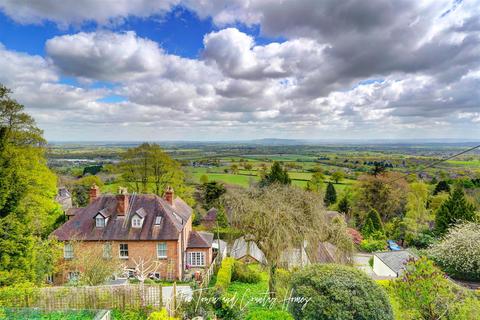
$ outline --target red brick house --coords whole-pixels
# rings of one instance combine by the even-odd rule
[[[155,195],[139,194],[128,194],[125,188],[120,188],[118,195],[101,195],[98,187],[94,185],[90,191],[90,203],[85,207],[76,209],[68,221],[52,233],[56,238],[64,243],[64,258],[67,262],[76,256],[70,241],[77,241],[86,246],[102,246],[104,259],[121,259],[127,268],[134,268],[133,260],[158,261],[159,267],[154,276],[164,279],[183,279],[187,268],[196,270],[207,268],[212,260],[212,248],[213,234],[202,232],[192,231],[192,209],[179,197],[175,197],[173,189],[167,188],[163,198]],[[56,277],[55,282],[60,283],[65,281],[72,275],[71,270],[64,270]]]

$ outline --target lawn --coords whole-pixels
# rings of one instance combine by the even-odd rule
[[[258,265],[249,265],[249,268],[260,272],[261,278],[260,282],[251,284],[234,281],[229,286],[226,295],[229,297],[237,299],[237,304],[245,313],[246,319],[293,319],[283,309],[282,302],[272,303],[269,299],[269,292],[268,283],[269,277],[267,272]],[[258,314],[264,312],[263,317]]]

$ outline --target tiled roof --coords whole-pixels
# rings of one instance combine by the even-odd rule
[[[107,241],[116,240],[177,240],[188,219],[191,215],[192,209],[187,205],[178,197],[174,200],[173,207],[164,199],[155,195],[145,195],[128,195],[129,210],[126,215],[118,215],[116,210],[117,206],[117,200],[115,195],[103,195],[84,208],[79,208],[75,210],[75,215],[68,221],[52,233],[60,240],[63,241],[75,239],[88,241],[101,240]],[[145,216],[142,228],[131,228],[131,218],[135,212],[139,212]],[[109,220],[104,228],[96,228],[94,218],[99,212],[110,217]],[[162,221],[160,225],[155,225],[155,216],[162,216]]]
[[[212,247],[213,238],[213,234],[212,233],[197,231],[192,231],[191,230],[190,235],[188,242],[187,248],[208,248]]]
[[[215,208],[211,208],[202,219],[202,221],[216,221],[217,217],[217,209]]]

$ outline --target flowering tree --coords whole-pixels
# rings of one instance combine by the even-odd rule
[[[480,280],[480,223],[469,222],[451,228],[443,240],[435,244],[430,248],[429,253],[431,257],[445,272],[454,277],[471,280]]]

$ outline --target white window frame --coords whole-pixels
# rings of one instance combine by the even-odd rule
[[[165,242],[159,242],[156,247],[157,249],[157,258],[162,259],[166,259],[167,257],[167,243]],[[161,246],[164,246],[164,248],[160,249]]]
[[[73,245],[70,243],[65,243],[64,246],[64,259],[69,259],[69,260],[74,258],[74,254]]]
[[[205,252],[201,251],[191,251],[193,252],[188,252],[188,264],[192,267],[205,267],[205,263],[206,257]]]
[[[161,223],[162,217],[160,216],[156,216],[155,221],[155,225],[160,225]]]
[[[132,219],[132,228],[141,228],[143,223],[143,219],[140,218],[136,216],[135,215]]]
[[[80,273],[77,271],[69,271],[67,274],[67,280],[70,281],[77,281],[79,279]]]
[[[99,228],[104,228],[106,224],[105,218],[101,217],[103,216],[97,215],[95,219],[96,227]]]
[[[102,256],[104,259],[108,259],[112,258],[112,244],[109,242],[107,242],[103,244],[103,251]]]
[[[119,246],[119,255],[120,259],[128,259],[129,257],[129,252],[128,243],[120,243]],[[125,253],[126,251],[126,255],[122,255],[122,253]],[[127,246],[125,247],[121,248],[123,247],[121,246]]]

